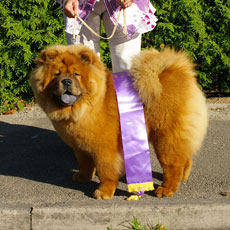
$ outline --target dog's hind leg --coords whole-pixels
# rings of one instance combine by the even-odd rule
[[[156,193],[157,197],[171,196],[177,191],[181,181],[188,178],[189,173],[191,168],[192,162],[190,155],[185,153],[189,151],[187,143],[181,139],[175,139],[171,132],[165,134],[161,132],[157,134],[151,135],[150,140],[153,144],[155,152],[163,170],[163,176],[164,180],[161,186],[157,188]]]
[[[192,166],[192,160],[193,159],[189,158],[186,163],[184,168],[182,181],[186,181],[188,178],[190,174]]]
[[[157,188],[156,192],[156,196],[159,197],[161,197],[166,196],[164,197],[172,196],[177,190],[181,181],[183,174],[183,166],[166,165],[162,164],[163,170],[163,174],[164,180],[161,186]]]

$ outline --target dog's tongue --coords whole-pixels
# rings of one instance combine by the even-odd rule
[[[73,104],[76,100],[76,96],[67,94],[63,94],[61,97],[61,101],[66,104]]]

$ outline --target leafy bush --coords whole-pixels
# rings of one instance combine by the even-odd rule
[[[230,92],[230,0],[214,0],[210,1],[206,0],[171,0],[167,1],[163,0],[150,0],[156,9],[156,15],[158,19],[156,28],[152,31],[143,35],[142,42],[142,48],[148,48],[153,47],[157,49],[161,49],[167,46],[185,50],[197,65],[198,81],[203,89]],[[104,62],[111,66],[111,61],[108,57],[108,46],[106,41],[102,41],[102,57],[104,58]]]
[[[229,92],[230,86],[230,0],[174,0],[151,0],[155,8],[157,9],[156,14],[159,20],[156,28],[152,31],[143,35],[142,46],[144,48],[154,47],[158,49],[168,46],[186,50],[190,56],[198,65],[198,79],[200,84],[203,89],[223,91]],[[30,72],[33,67],[33,60],[37,53],[48,45],[55,44],[65,43],[62,14],[55,0],[5,0],[0,2],[0,113],[16,107],[21,108],[24,101],[29,102],[32,98],[32,92],[28,82],[28,77]],[[101,51],[102,59],[108,67],[111,67],[111,62],[108,44],[106,41],[101,41]]]
[[[28,0],[24,1],[18,0],[5,0],[0,2],[0,113],[4,112],[15,107],[22,108],[23,102],[31,100],[32,96],[32,92],[28,82],[28,77],[33,65],[33,60],[38,52],[39,51],[48,45],[56,43],[63,43],[64,40],[62,16],[57,4],[54,0]]]
[[[157,9],[156,14],[159,20],[157,26],[152,32],[148,33],[143,36],[143,47],[147,48],[152,46],[158,49],[165,46],[168,46],[186,50],[191,58],[198,64],[198,80],[203,89],[223,91],[229,91],[230,87],[230,0],[214,0],[210,1],[206,0],[186,0],[174,1],[154,0],[152,5]]]

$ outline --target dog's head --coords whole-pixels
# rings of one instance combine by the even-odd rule
[[[30,81],[34,92],[38,102],[44,110],[48,113],[56,111],[60,112],[61,110],[65,111],[70,111],[72,107],[80,112],[80,107],[84,104],[92,104],[96,98],[103,94],[105,86],[105,70],[104,66],[97,55],[90,49],[82,45],[76,46],[55,46],[42,51],[37,59],[36,58],[37,67],[32,73]]]
[[[51,70],[52,74],[52,79],[45,79],[48,80],[49,88],[47,88],[52,94],[54,100],[61,106],[68,106],[72,105],[78,101],[81,97],[84,91],[85,85],[82,79],[81,74],[81,69],[79,65],[80,60],[76,55],[72,54],[67,51],[62,53],[56,56],[52,56],[54,51],[45,51],[45,54],[40,55],[45,58],[46,64],[50,62],[49,66]]]

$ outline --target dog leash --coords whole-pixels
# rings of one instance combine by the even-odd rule
[[[73,35],[73,40],[77,39],[76,38],[76,27],[77,19],[91,32],[96,36],[102,39],[107,40],[111,39],[114,35],[118,26],[118,22],[120,18],[121,12],[122,11],[123,11],[124,27],[124,33],[127,37],[127,29],[126,18],[126,14],[125,9],[120,9],[117,17],[116,22],[114,26],[113,30],[110,36],[108,37],[106,37],[102,36],[95,31],[81,18],[80,17],[78,14],[76,14],[74,22]]]

